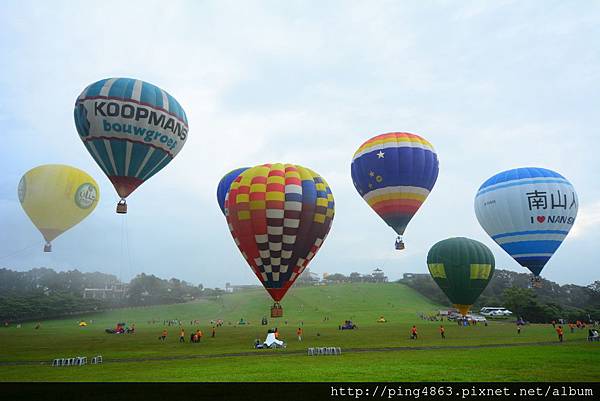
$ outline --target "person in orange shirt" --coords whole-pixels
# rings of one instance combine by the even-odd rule
[[[161,336],[160,335],[159,340],[163,341],[164,342],[166,340],[167,336],[167,329],[163,329]]]
[[[559,342],[563,342],[563,331],[562,326],[558,326],[558,328],[556,329],[557,335],[558,333]]]
[[[278,328],[275,328],[275,333],[274,331],[275,337],[277,340],[279,336]]]
[[[417,329],[415,325],[413,325],[413,327],[411,329],[411,339],[415,339],[416,341],[417,337]]]
[[[185,342],[185,333],[184,328],[181,328],[180,333],[179,341],[180,343]]]
[[[199,329],[197,329],[196,333],[198,337],[198,341],[199,343],[203,335],[202,331]]]
[[[443,339],[447,338],[445,336],[445,329],[443,325],[440,325],[440,330],[441,338]]]
[[[298,341],[302,341],[303,329],[300,327],[299,326],[296,333],[298,337]]]

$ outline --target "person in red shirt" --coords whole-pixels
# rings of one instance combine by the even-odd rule
[[[415,339],[416,341],[417,337],[417,329],[415,325],[413,325],[413,327],[411,329],[411,339]]]
[[[296,333],[298,337],[298,341],[302,341],[303,329],[300,327],[299,326],[296,332]]]
[[[558,328],[556,328],[556,330],[559,340],[559,342],[563,342],[563,331],[562,326],[558,326]]]
[[[445,336],[445,329],[443,325],[440,325],[440,330],[441,338],[443,339],[447,338]]]

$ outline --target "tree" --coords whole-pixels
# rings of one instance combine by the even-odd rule
[[[333,282],[346,282],[350,279],[344,275],[339,273],[335,273],[327,276],[326,281]]]
[[[591,284],[586,287],[588,288],[595,293],[596,293],[597,296],[600,296],[600,280],[596,280]]]
[[[511,287],[506,289],[503,294],[503,299],[504,305],[519,317],[532,322],[546,322],[554,318],[555,320],[562,311],[556,309],[556,305],[545,305],[538,302],[536,295],[532,289],[526,288]]]
[[[362,275],[360,273],[356,272],[352,272],[349,276],[349,281],[354,283],[363,281]]]

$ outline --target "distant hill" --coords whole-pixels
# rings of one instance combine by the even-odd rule
[[[439,310],[440,307],[404,284],[394,283],[345,283],[339,284],[292,287],[283,300],[284,317],[278,321],[281,325],[289,318],[292,325],[301,320],[307,323],[321,323],[327,317],[335,327],[348,318],[359,323],[369,322],[373,323],[381,316],[395,322],[414,319],[419,312],[430,313]],[[274,303],[263,288],[243,290],[209,299],[202,299],[186,303],[136,308],[124,308],[107,312],[93,317],[94,321],[104,321],[112,323],[119,320],[128,321],[135,317],[138,322],[149,321],[153,319],[177,319],[188,322],[193,319],[199,318],[205,321],[212,319],[223,319],[226,325],[230,322],[235,323],[243,318],[254,326],[259,325],[263,316],[269,317],[270,306]]]
[[[272,301],[263,288],[240,290],[230,295],[221,290],[205,288],[201,285],[195,286],[174,278],[167,280],[150,275],[140,274],[129,283],[126,296],[121,299],[83,299],[84,288],[93,287],[102,288],[119,282],[115,276],[98,273],[84,273],[74,270],[60,273],[46,267],[23,272],[18,272],[7,269],[0,269],[0,321],[38,320],[113,309],[124,309],[134,306],[163,305],[166,310],[184,311],[188,308],[197,308],[198,303],[187,303],[194,300],[211,300],[202,304],[204,308],[215,309],[215,316],[224,314],[234,320],[247,315],[261,316],[267,313]],[[306,312],[307,316],[311,315],[326,316],[343,314],[347,319],[354,315],[372,318],[373,315],[406,314],[436,310],[440,306],[403,284],[393,283],[327,283],[311,281],[291,288],[284,300],[284,307]],[[174,319],[181,312],[174,313]]]

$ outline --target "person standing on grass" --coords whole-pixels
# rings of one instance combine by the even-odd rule
[[[300,327],[299,326],[296,333],[298,337],[298,341],[302,342],[303,329]]]
[[[521,325],[517,325],[517,332],[519,336],[521,333]]]
[[[198,337],[198,342],[200,342],[202,338],[203,334],[201,330],[199,329],[197,329],[196,333]]]
[[[563,342],[563,331],[562,326],[559,325],[557,329],[556,327],[556,331],[558,336],[559,342]]]
[[[442,339],[443,339],[447,338],[445,336],[445,329],[443,325],[440,325],[440,334]]]
[[[215,328],[213,325],[212,329],[212,333],[211,337],[214,338],[215,338],[216,330],[215,332]]]
[[[411,339],[415,339],[416,340],[418,335],[417,332],[417,330],[416,325],[413,325],[411,329]]]
[[[179,342],[181,343],[183,342],[184,344],[185,340],[185,332],[183,326],[180,330]]]
[[[554,320],[552,320],[552,324],[553,328],[556,328],[556,321]]]
[[[163,343],[166,340],[167,336],[168,332],[167,334],[167,330],[165,327],[162,332],[162,334],[159,338]]]

